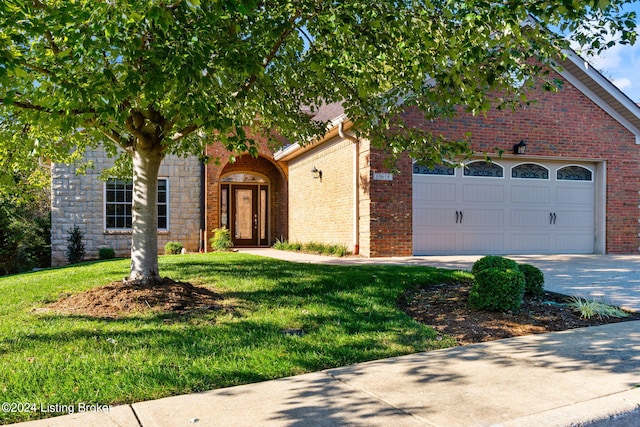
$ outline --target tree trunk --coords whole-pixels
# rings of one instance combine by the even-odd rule
[[[157,196],[158,174],[163,155],[160,144],[139,144],[132,153],[133,171],[132,220],[131,267],[129,280],[138,280],[144,285],[159,281],[157,223],[158,225],[157,210]]]

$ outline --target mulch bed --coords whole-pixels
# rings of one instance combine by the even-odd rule
[[[220,308],[222,296],[206,288],[195,286],[189,283],[175,281],[164,277],[158,282],[148,285],[144,285],[137,281],[117,281],[82,293],[64,296],[58,301],[48,306],[48,309],[69,314],[107,318],[116,318],[133,313],[152,312],[184,313],[195,310],[215,310]]]
[[[472,280],[424,286],[405,292],[399,302],[400,308],[419,322],[436,328],[439,332],[455,337],[458,343],[462,345],[524,335],[571,329],[640,319],[640,313],[630,312],[628,317],[620,318],[598,318],[584,319],[566,305],[568,296],[548,292],[541,298],[525,298],[520,311],[514,313],[510,312],[505,313],[478,311],[469,308],[467,302]]]

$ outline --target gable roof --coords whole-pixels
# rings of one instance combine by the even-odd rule
[[[636,144],[640,144],[640,107],[609,80],[574,51],[568,49],[563,51],[565,57],[557,61],[556,71],[570,83],[610,115],[628,130],[635,135]]]

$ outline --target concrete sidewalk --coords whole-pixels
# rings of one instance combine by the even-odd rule
[[[21,424],[30,427],[118,426],[122,427],[175,426],[470,426],[640,426],[640,321],[616,324],[538,335],[533,335],[381,360],[277,380],[115,407],[107,413],[82,413]]]

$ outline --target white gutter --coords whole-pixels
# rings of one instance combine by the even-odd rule
[[[338,125],[338,135],[343,139],[353,142],[354,152],[353,158],[354,178],[353,198],[354,202],[353,211],[354,215],[353,219],[354,223],[353,236],[353,254],[355,255],[359,254],[359,179],[359,140],[352,136],[345,134],[342,120]]]

